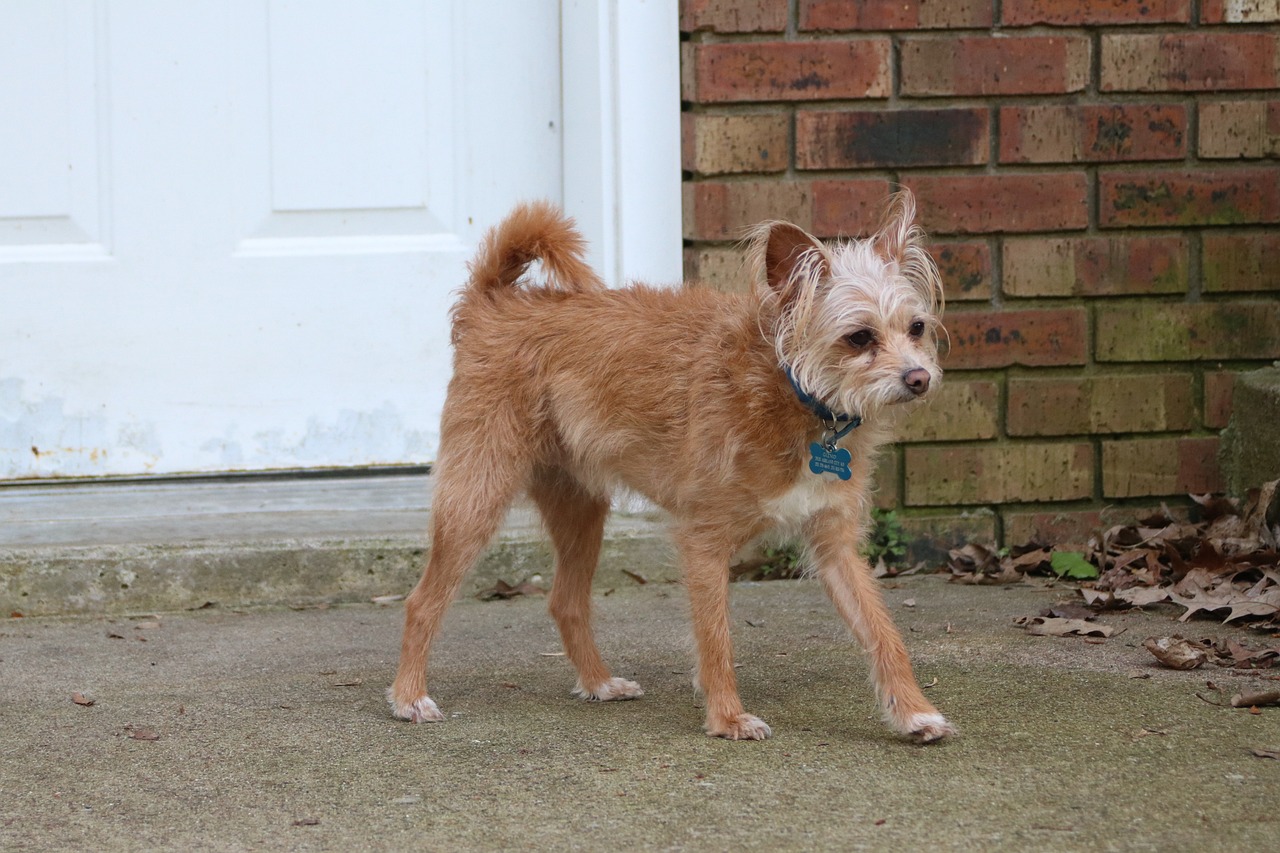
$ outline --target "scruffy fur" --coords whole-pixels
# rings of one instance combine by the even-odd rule
[[[928,743],[954,731],[917,686],[905,648],[859,548],[868,519],[870,481],[876,448],[890,438],[893,410],[924,395],[941,377],[935,358],[943,295],[937,269],[923,247],[908,193],[893,197],[882,229],[874,237],[827,247],[791,223],[770,222],[756,228],[747,251],[757,281],[749,295],[731,295],[706,289],[607,288],[583,261],[583,242],[570,221],[549,204],[523,204],[487,235],[453,315],[454,369],[444,410],[433,507],[431,557],[422,578],[408,598],[398,675],[388,694],[394,716],[417,722],[444,719],[426,688],[429,648],[465,575],[494,535],[514,497],[526,492],[538,506],[554,546],[557,565],[548,604],[578,678],[575,694],[590,700],[632,699],[643,694],[637,683],[612,676],[592,638],[590,592],[612,490],[625,486],[669,512],[690,600],[708,734],[733,739],[768,738],[770,726],[744,710],[736,686],[728,614],[729,561],[747,542],[778,526],[804,534],[817,572],[838,611],[869,654],[871,679],[890,728]],[[808,470],[809,448],[828,428],[798,397],[782,367],[788,364],[799,386],[837,413],[860,414],[864,423],[839,442],[852,453],[850,481],[830,479]],[[541,261],[546,284],[520,280],[533,260]]]

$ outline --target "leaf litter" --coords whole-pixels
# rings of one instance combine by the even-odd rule
[[[1190,495],[1198,509],[1199,521],[1180,520],[1166,507],[1129,525],[1117,525],[1096,533],[1082,546],[1058,546],[1035,542],[999,551],[973,542],[950,552],[945,568],[953,582],[972,584],[1009,584],[1034,575],[1076,581],[1084,604],[1093,612],[1167,604],[1183,608],[1178,621],[1205,616],[1266,631],[1280,631],[1280,483],[1277,479],[1249,492],[1243,500],[1211,495]],[[1177,636],[1149,639],[1143,644],[1162,665],[1185,670],[1207,663],[1244,669],[1280,666],[1280,645],[1254,649],[1233,641],[1192,641]],[[1056,619],[1076,617],[1080,614],[1042,613],[1040,617],[1023,617],[1019,623],[1033,633],[1060,635],[1088,633]]]

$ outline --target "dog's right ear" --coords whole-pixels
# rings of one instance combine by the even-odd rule
[[[768,289],[785,300],[788,292],[799,280],[828,277],[830,273],[830,267],[823,247],[817,240],[802,229],[790,223],[777,221],[764,223],[757,228],[752,240],[752,253],[762,270],[761,274]]]

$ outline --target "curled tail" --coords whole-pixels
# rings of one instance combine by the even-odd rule
[[[469,265],[470,278],[464,293],[464,301],[483,296],[488,297],[513,288],[533,260],[540,260],[547,274],[549,288],[566,293],[578,293],[605,288],[603,281],[584,261],[585,242],[572,220],[549,202],[521,203],[499,224],[487,233],[476,256]]]

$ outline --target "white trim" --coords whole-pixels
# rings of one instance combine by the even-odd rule
[[[564,0],[562,7],[562,82],[564,134],[564,204],[591,244],[591,261],[611,286],[638,279],[656,283],[678,283],[682,275],[678,0]]]

